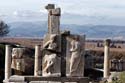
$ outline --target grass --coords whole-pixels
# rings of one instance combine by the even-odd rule
[[[121,73],[120,77],[121,83],[125,83],[125,71]]]
[[[110,83],[125,83],[125,70],[123,73],[122,71],[119,77],[119,79],[115,80],[112,82]]]

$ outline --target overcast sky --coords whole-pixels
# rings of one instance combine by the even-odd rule
[[[125,16],[125,0],[0,0],[0,12],[3,13],[10,13],[16,11],[29,10],[36,11],[40,11],[40,10],[44,12],[45,11],[44,6],[49,3],[54,3],[58,6],[60,6],[62,8],[62,12],[75,13],[75,14],[88,15],[99,15],[110,16],[108,15],[113,16]]]

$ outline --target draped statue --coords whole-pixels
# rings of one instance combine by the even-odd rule
[[[69,75],[72,76],[83,76],[83,70],[84,72],[83,65],[84,67],[83,63],[83,59],[82,52],[83,54],[82,49],[82,47],[80,39],[80,36],[76,35],[72,38],[71,45],[70,53],[71,51],[70,65],[70,71]]]

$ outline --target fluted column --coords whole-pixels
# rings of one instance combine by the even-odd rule
[[[40,45],[36,45],[35,48],[35,58],[34,71],[34,76],[38,76],[38,72],[41,70],[40,57]]]
[[[5,52],[5,80],[8,80],[11,75],[11,46],[10,45],[6,45]]]
[[[105,40],[104,45],[104,72],[103,77],[106,78],[108,77],[110,72],[109,63],[109,59],[110,47],[110,39],[106,39],[108,40]]]

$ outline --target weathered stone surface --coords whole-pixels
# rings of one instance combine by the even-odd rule
[[[43,49],[42,65],[42,72],[43,74],[41,75],[49,77],[47,76],[59,76],[55,74],[59,73],[58,74],[60,75],[60,59],[59,55],[60,56],[59,52],[61,51],[61,44],[60,46],[61,42],[61,38],[59,37],[60,31],[60,17],[61,9],[59,8],[55,8],[55,5],[53,4],[48,4],[46,7],[46,8],[48,11],[48,34],[46,35],[45,36],[43,40],[43,47],[44,51]],[[57,36],[52,39],[52,36],[55,35]]]
[[[19,76],[16,75],[12,76],[9,78],[9,82],[25,82],[25,77],[23,76]]]
[[[71,39],[71,47],[70,51],[71,51],[70,66],[70,71],[69,75],[72,76],[79,76],[77,77],[82,76],[80,77],[84,76],[84,48],[85,44],[84,46],[85,41],[85,37],[83,36],[84,37],[77,35],[73,35]]]
[[[60,18],[61,17],[52,15],[49,17],[49,21],[48,28],[49,29],[48,32],[50,34],[59,34],[60,32],[60,28],[59,30],[60,26]]]
[[[28,83],[26,82],[6,82],[9,83]]]
[[[60,83],[62,82],[57,82],[53,81],[55,82],[49,81],[33,81],[29,83]]]
[[[29,83],[79,83],[77,82],[58,82],[52,81],[54,82],[50,81],[33,81]],[[83,83],[82,81],[81,83]],[[84,83],[85,83],[85,82],[84,81]]]
[[[110,49],[110,40],[108,38],[106,41],[105,39],[104,46],[105,44],[104,49],[104,73],[103,77],[105,78],[109,78],[108,77],[110,73],[109,63],[110,57],[109,59],[110,55],[109,57]]]
[[[40,49],[40,45],[36,45],[35,48],[35,59],[34,72],[34,76],[38,76],[39,75],[39,71],[41,71],[41,59],[40,55],[41,57]]]
[[[56,8],[55,10],[54,4],[48,4],[48,6],[46,6],[46,8],[48,11],[48,34],[59,34],[60,32],[60,21],[61,9],[60,8]]]
[[[52,11],[52,15],[60,16],[61,12],[61,9],[59,8],[54,9]]]
[[[79,82],[84,83],[89,83],[89,79],[85,77],[48,77],[36,76],[38,77],[30,76],[11,76],[9,80],[9,82],[27,82],[36,83],[34,82],[39,83],[37,82],[43,83],[47,81],[47,82],[51,82],[50,81],[54,83],[55,83],[58,82],[56,83],[63,82],[65,83],[66,82],[73,83],[71,82],[81,83]]]
[[[25,69],[25,64],[23,56],[24,58],[24,52],[25,48],[13,48],[12,51],[12,61],[11,68],[16,70],[23,71],[24,73]]]
[[[5,56],[5,80],[8,80],[11,75],[11,50],[12,50],[10,45],[6,45]]]
[[[26,48],[14,48],[12,49],[16,52],[14,53],[13,51],[12,57],[12,61],[11,66],[12,70],[12,74],[16,75],[20,75],[24,74],[27,75],[31,75],[32,74],[33,76],[34,71],[33,73],[34,69],[33,71],[34,64],[34,60],[33,55],[34,57],[34,51],[32,49]],[[17,62],[20,63],[18,66]]]
[[[43,56],[44,55],[42,62],[43,66],[42,64],[42,72],[43,74],[41,75],[46,76],[54,76],[51,74],[59,73],[59,70],[58,72],[59,68],[59,67],[60,66],[56,65],[60,63],[56,61],[59,61],[58,56],[58,51],[59,53],[58,49],[59,51],[58,47],[60,47],[59,44],[60,43],[56,40],[58,40],[58,36],[55,34],[51,34],[47,42],[45,42],[43,46],[44,52]],[[45,40],[47,40],[46,37]]]

